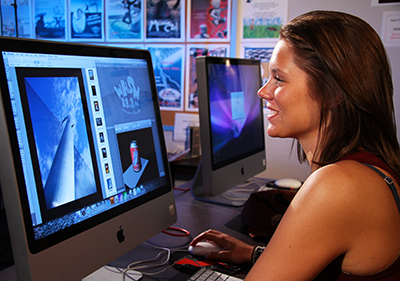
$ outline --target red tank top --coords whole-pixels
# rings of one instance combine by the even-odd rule
[[[365,276],[358,276],[342,272],[338,269],[331,265],[324,269],[314,280],[321,280],[328,281],[332,280],[339,281],[372,281],[376,280],[393,281],[400,281],[400,255],[392,264],[385,269],[376,274]],[[353,160],[358,162],[372,165],[381,168],[392,175],[397,182],[400,183],[400,178],[393,171],[383,160],[376,156],[368,152],[360,151],[361,152],[354,153],[344,157],[340,160]]]

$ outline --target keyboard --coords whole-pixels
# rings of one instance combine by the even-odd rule
[[[214,270],[203,268],[201,268],[188,279],[186,280],[189,281],[224,281],[242,281],[243,279],[231,276],[218,272]]]

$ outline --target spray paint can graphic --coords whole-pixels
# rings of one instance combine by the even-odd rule
[[[130,150],[132,162],[132,166],[134,171],[136,172],[140,172],[141,168],[141,163],[138,148],[137,142],[138,141],[134,140],[130,143]]]

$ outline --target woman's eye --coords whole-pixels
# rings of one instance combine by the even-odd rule
[[[274,76],[274,78],[276,81],[276,83],[279,83],[284,81],[278,76]]]
[[[277,75],[272,77],[274,78],[275,81],[275,84],[279,85],[282,81],[283,83],[283,79],[281,78]]]

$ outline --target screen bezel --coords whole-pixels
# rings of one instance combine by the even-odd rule
[[[61,242],[98,225],[133,209],[155,198],[172,191],[172,187],[165,145],[160,145],[162,152],[165,171],[166,184],[157,189],[107,211],[97,216],[92,217],[77,224],[41,239],[35,241],[24,177],[16,130],[15,125],[4,67],[3,56],[1,56],[0,61],[1,65],[0,70],[0,83],[6,121],[8,129],[8,134],[13,158],[15,175],[17,182],[20,201],[29,249],[32,254],[38,253]],[[30,39],[6,38],[0,38],[0,51],[33,53],[103,57],[130,58],[133,57],[146,60],[148,67],[152,96],[153,100],[157,101],[153,103],[157,124],[160,144],[164,144],[164,137],[162,127],[160,110],[158,105],[158,98],[154,75],[150,53],[146,50],[140,50],[90,45],[42,41]]]

